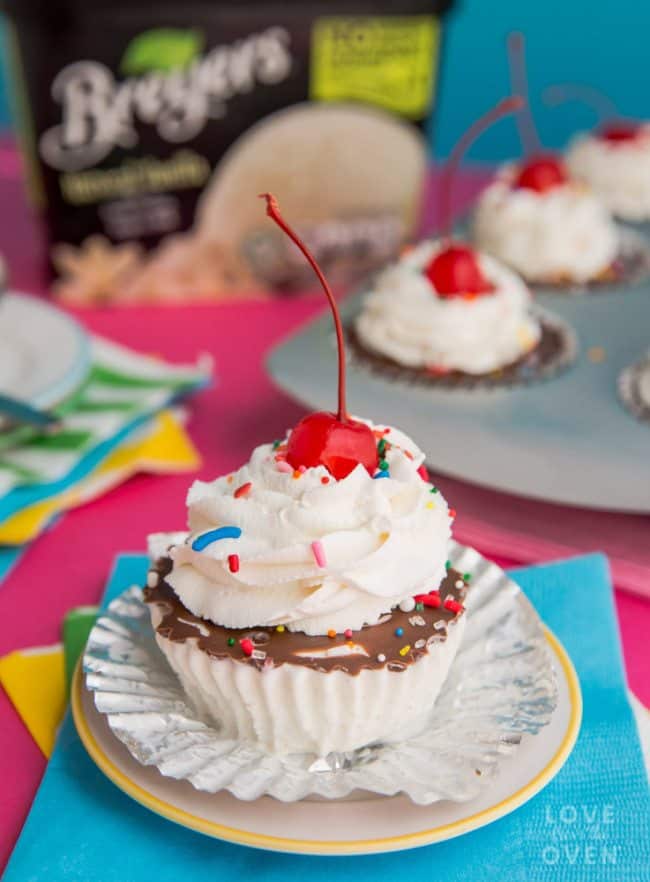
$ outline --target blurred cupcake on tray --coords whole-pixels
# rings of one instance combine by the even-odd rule
[[[581,290],[588,286],[632,280],[636,278],[645,263],[644,250],[639,242],[627,242],[605,204],[583,179],[572,176],[571,169],[561,156],[545,151],[541,145],[530,109],[527,104],[517,116],[526,158],[504,165],[478,199],[473,219],[473,236],[477,246],[510,266],[531,283],[570,290]],[[513,92],[526,96],[528,92],[525,65],[523,35],[512,33],[508,43]]]
[[[440,240],[420,243],[377,276],[348,335],[356,359],[371,370],[391,378],[434,386],[467,388],[528,382],[552,374],[572,361],[576,346],[571,330],[553,316],[534,308],[530,290],[518,275],[501,262],[451,235],[451,187],[458,163],[471,142],[494,121],[521,107],[522,99],[507,98],[477,121],[461,138],[450,157],[441,182],[441,205],[444,222],[444,233]]]
[[[650,425],[650,350],[639,360],[625,369],[620,375],[618,383],[618,390],[620,399],[628,411],[640,420]]]
[[[600,198],[612,214],[626,222],[639,223],[650,221],[650,122],[623,117],[609,98],[592,87],[576,84],[565,84],[548,88],[545,94],[546,102],[554,106],[572,100],[588,104],[598,113],[599,123],[589,132],[581,132],[572,139],[565,154],[565,162],[572,176],[585,182]]]

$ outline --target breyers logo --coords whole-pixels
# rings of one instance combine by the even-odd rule
[[[79,61],[64,67],[52,82],[51,95],[62,108],[62,123],[44,131],[38,146],[43,161],[53,168],[70,172],[92,167],[105,158],[114,147],[131,148],[138,142],[137,124],[154,125],[161,138],[170,143],[184,143],[200,133],[209,119],[217,119],[225,116],[228,100],[239,94],[250,93],[258,84],[273,85],[286,79],[291,71],[290,35],[283,27],[271,27],[229,45],[216,47],[202,57],[192,59],[190,50],[185,57],[185,65],[167,71],[161,59],[154,59],[146,73],[117,82],[112,71],[102,63],[94,61]],[[150,38],[146,42],[150,51],[153,42]],[[135,39],[142,45],[142,35]]]

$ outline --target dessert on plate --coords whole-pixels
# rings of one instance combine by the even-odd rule
[[[275,754],[345,752],[381,741],[400,740],[424,728],[458,649],[463,631],[467,579],[448,566],[447,557],[453,516],[443,496],[427,479],[422,451],[398,429],[349,416],[346,409],[343,331],[333,295],[310,253],[282,218],[274,199],[267,194],[267,212],[300,248],[321,281],[333,312],[339,349],[339,397],[337,413],[312,413],[301,420],[282,440],[260,446],[239,470],[210,482],[196,481],[188,493],[189,532],[150,537],[151,564],[145,595],[159,646],[197,709],[229,738],[258,745]]]
[[[371,369],[392,377],[426,384],[467,386],[528,381],[547,374],[569,360],[572,348],[569,331],[549,315],[533,309],[531,292],[521,278],[504,264],[451,235],[450,191],[454,173],[467,146],[491,123],[520,106],[519,99],[509,99],[500,103],[472,126],[453,151],[442,177],[441,188],[444,234],[439,240],[419,243],[377,276],[348,334],[353,351],[359,360]]]
[[[528,106],[517,115],[526,155],[522,161],[505,164],[478,199],[473,219],[473,236],[477,247],[504,262],[530,282],[562,286],[614,281],[620,275],[617,263],[621,249],[620,234],[607,208],[583,180],[572,177],[569,169],[561,158],[542,149],[535,129],[533,117]],[[514,34],[508,43],[513,91],[526,95],[522,36]]]

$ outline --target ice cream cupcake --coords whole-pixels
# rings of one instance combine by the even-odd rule
[[[650,123],[610,123],[590,133],[578,135],[570,144],[566,154],[567,166],[575,179],[583,181],[593,190],[612,213],[623,220],[630,222],[644,222],[650,220]]]
[[[566,330],[549,317],[534,311],[531,293],[520,277],[495,259],[460,244],[447,245],[444,241],[423,242],[377,276],[349,333],[355,356],[372,369],[421,383],[470,385],[478,383],[512,382],[534,379],[546,367],[551,368],[561,354],[568,355]],[[451,259],[475,267],[477,279],[465,282],[459,291],[448,291],[439,268]]]
[[[225,737],[260,745],[270,752],[318,754],[350,751],[380,741],[400,739],[425,727],[462,639],[467,579],[447,567],[447,550],[454,513],[423,471],[423,453],[398,429],[347,416],[343,332],[332,294],[309,252],[283,220],[272,197],[268,197],[268,213],[300,247],[320,278],[333,310],[339,345],[339,405],[337,413],[313,413],[303,419],[281,440],[258,447],[240,470],[209,483],[195,482],[188,495],[188,533],[152,536],[150,543],[152,563],[145,594],[160,647],[198,711],[220,726]]]
[[[427,384],[464,387],[528,381],[549,373],[570,360],[573,346],[570,333],[560,322],[533,310],[531,293],[521,278],[503,264],[486,254],[478,251],[451,234],[451,185],[460,159],[469,144],[493,122],[520,106],[520,99],[506,99],[478,120],[458,142],[443,173],[440,192],[444,234],[440,240],[424,242],[406,253],[376,277],[349,332],[352,350],[361,363],[392,378]]]
[[[634,120],[621,116],[614,102],[606,95],[591,86],[577,83],[567,83],[548,87],[543,94],[545,102],[554,107],[573,100],[589,107],[598,115],[599,123],[589,132],[581,132],[572,139],[565,153],[566,166],[573,178],[587,184],[614,216],[631,223],[641,223],[650,220],[650,122]]]
[[[596,281],[610,281],[616,278],[616,263],[621,247],[619,232],[607,209],[585,184],[570,177],[564,163],[551,155],[540,155],[523,162],[505,165],[480,196],[474,213],[473,234],[477,247],[505,263],[530,282],[555,285],[580,285]]]
[[[528,88],[524,36],[519,33],[511,33],[507,43],[510,79],[513,92],[527,98],[516,117],[525,156],[523,161],[504,165],[478,199],[473,220],[473,236],[477,247],[507,264],[529,282],[562,287],[580,286],[597,281],[613,281],[618,275],[617,261],[621,248],[619,233],[609,212],[585,183],[572,178],[562,158],[546,151],[542,147],[528,100]]]

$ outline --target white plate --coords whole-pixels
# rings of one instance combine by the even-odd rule
[[[578,333],[580,349],[577,362],[560,376],[524,387],[466,391],[434,389],[393,382],[369,373],[362,365],[349,365],[348,395],[351,411],[384,423],[390,423],[409,433],[427,454],[427,461],[433,470],[480,485],[523,496],[596,509],[650,513],[650,427],[629,415],[617,397],[617,380],[622,370],[646,351],[650,342],[650,288],[639,286],[621,290],[609,289],[578,296],[545,293],[536,297],[539,304],[567,320]],[[336,400],[336,367],[331,318],[328,313],[273,351],[267,363],[271,374],[279,386],[310,407],[332,410]],[[342,309],[346,322],[359,311],[361,294],[346,300]],[[588,358],[589,347],[603,347],[606,359],[594,364]]]
[[[557,674],[558,705],[551,721],[537,736],[524,736],[516,755],[504,759],[491,785],[477,798],[466,803],[439,802],[429,806],[415,806],[407,797],[366,797],[360,813],[358,799],[282,803],[266,797],[252,801],[241,801],[225,791],[214,794],[198,791],[187,781],[165,778],[157,769],[139,764],[111,731],[104,717],[95,708],[92,694],[84,688],[79,668],[71,697],[75,725],[83,743],[96,764],[118,787],[147,808],[183,826],[223,840],[270,850],[294,853],[340,855],[363,854],[402,850],[452,838],[483,826],[515,810],[542,789],[555,776],[568,757],[577,738],[581,717],[581,696],[577,677],[565,650],[553,635],[546,631],[549,648]]]
[[[90,349],[87,335],[71,317],[42,300],[15,292],[9,292],[0,298],[0,394],[8,395],[42,409],[48,409],[63,400],[79,386],[88,372],[90,361]]]

